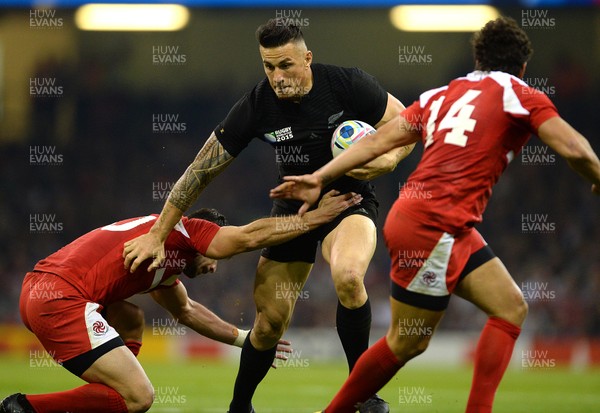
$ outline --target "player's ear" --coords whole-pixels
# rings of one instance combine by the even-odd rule
[[[311,51],[309,50],[307,50],[305,54],[305,65],[307,68],[311,66],[313,56]]]

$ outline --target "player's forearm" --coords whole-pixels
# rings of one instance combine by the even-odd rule
[[[388,154],[383,154],[359,168],[356,168],[348,172],[347,175],[356,179],[363,180],[371,180],[388,173],[394,170],[396,165],[392,156]]]
[[[365,166],[378,162],[380,166],[379,167],[381,172],[377,176],[387,173],[392,172],[400,162],[404,159],[411,153],[415,146],[415,143],[399,147],[395,147],[389,151],[378,157]]]
[[[548,145],[569,163],[572,169],[591,182],[595,184],[600,184],[600,161],[586,138],[560,117],[555,116],[542,123],[538,129],[538,135],[542,141]]]
[[[393,148],[389,145],[385,144],[383,137],[390,132],[389,130],[394,121],[390,121],[384,125],[374,134],[366,137],[353,145],[327,164],[314,173],[321,181],[323,188],[344,174],[377,158]]]
[[[226,152],[213,133],[183,174],[174,185],[159,217],[149,232],[156,234],[163,243],[184,213],[197,199],[201,193],[212,180],[216,176],[229,165],[234,158]]]
[[[320,211],[316,210],[307,213],[302,216],[294,215],[279,216],[261,219],[244,226],[244,236],[240,246],[243,252],[255,250],[283,243],[312,230],[326,222],[326,220],[321,218]]]
[[[161,242],[164,242],[172,230],[179,221],[183,215],[183,211],[168,201],[167,201],[164,206],[158,218],[150,230],[150,234],[151,233],[155,234]]]
[[[371,180],[383,175],[394,171],[400,161],[407,157],[412,151],[415,145],[415,144],[395,148],[390,151],[379,156],[362,167],[356,168],[350,171],[347,175],[360,180]]]
[[[359,166],[363,165],[384,154],[398,147],[407,147],[405,156],[413,150],[408,148],[420,139],[420,135],[416,129],[407,121],[401,116],[397,116],[379,128],[377,132],[364,138],[355,144],[351,145],[349,149],[343,152],[337,157],[321,168],[314,173],[322,183],[322,187],[326,186],[342,175]]]
[[[229,165],[234,158],[227,152],[219,142],[213,132],[196,157],[176,183],[171,191],[169,195],[168,202],[181,211],[185,212],[197,199],[200,194],[217,175]]]
[[[240,332],[237,327],[221,319],[215,314],[202,305],[194,301],[190,300],[189,308],[184,312],[177,316],[180,323],[185,325],[199,334],[214,340],[227,344],[233,345],[239,336]]]
[[[398,150],[395,153],[395,157],[396,157],[395,161],[396,165],[407,157],[412,152],[416,145],[416,143],[413,143],[406,145],[396,149]]]
[[[594,184],[600,184],[600,161],[586,138],[573,130],[575,135],[569,145],[569,150],[564,156],[572,169],[589,181]]]
[[[581,136],[580,140],[580,144],[582,148],[582,156],[577,159],[569,161],[569,164],[580,174],[591,182],[597,185],[600,185],[600,161],[597,155],[592,148],[588,140]]]
[[[593,184],[600,185],[600,161],[596,155],[590,147],[588,152],[580,156],[567,159],[567,161],[571,168],[583,177]]]

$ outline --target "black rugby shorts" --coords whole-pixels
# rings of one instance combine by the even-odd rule
[[[367,195],[365,196],[359,205],[351,206],[332,221],[285,243],[263,249],[261,255],[271,260],[281,262],[294,262],[299,261],[313,264],[315,260],[318,243],[322,241],[345,217],[357,214],[366,216],[376,224],[379,203],[374,196]],[[280,201],[274,204],[271,212],[271,216],[278,216],[293,215],[297,214],[298,207]]]

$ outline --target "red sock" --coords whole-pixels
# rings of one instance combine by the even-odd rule
[[[353,413],[357,410],[355,404],[364,402],[370,398],[390,380],[405,363],[398,361],[386,342],[386,338],[382,337],[381,339],[362,354],[356,363],[345,383],[325,410],[326,413]]]
[[[62,413],[66,412],[73,413],[127,413],[128,411],[124,400],[120,394],[115,390],[105,385],[97,383],[91,383],[68,391],[38,395],[26,395],[26,397],[37,413]]]
[[[518,326],[496,317],[490,317],[483,330],[478,343],[475,355],[474,372],[472,384],[467,406],[466,413],[491,413],[495,393],[511,358],[515,342],[519,335],[521,330]]]
[[[126,340],[125,342],[125,346],[137,357],[140,351],[141,345],[142,347],[142,342],[134,340]]]

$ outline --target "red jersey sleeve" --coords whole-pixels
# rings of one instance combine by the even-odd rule
[[[552,117],[559,116],[557,109],[547,95],[540,91],[525,84],[517,83],[517,81],[513,80],[513,88],[523,106],[529,113],[528,123],[529,123],[532,133],[536,134],[540,125]]]
[[[449,86],[443,86],[443,87],[432,89],[421,94],[419,100],[414,102],[400,113],[412,126],[413,129],[419,131],[422,138],[425,138],[427,133],[426,126],[426,119],[430,112],[430,110],[427,105],[430,100],[437,95],[443,93]]]
[[[422,109],[418,101],[415,101],[409,106],[404,109],[400,114],[403,117],[417,130],[422,131],[423,129],[421,122],[422,118]]]

